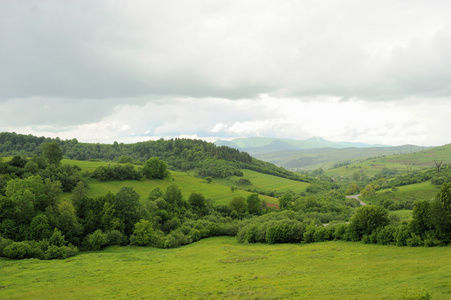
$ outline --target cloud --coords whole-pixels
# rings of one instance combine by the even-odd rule
[[[216,97],[232,99],[253,98],[262,93],[283,96],[307,96],[326,95],[372,99],[395,99],[399,97],[425,95],[437,97],[449,94],[450,88],[449,55],[451,27],[449,17],[451,5],[448,1],[435,1],[433,5],[419,1],[368,1],[344,0],[340,1],[298,1],[294,2],[262,1],[230,2],[135,1],[127,4],[108,1],[81,1],[71,2],[49,1],[2,1],[0,12],[0,33],[1,63],[0,80],[3,84],[0,99],[36,97],[57,97],[81,99],[142,97],[151,95],[193,97]]]

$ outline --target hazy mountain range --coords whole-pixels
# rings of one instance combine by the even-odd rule
[[[270,162],[288,169],[292,169],[322,167],[326,167],[335,162],[354,160],[363,158],[421,151],[424,147],[409,145],[400,146],[376,145],[362,143],[342,142],[334,142],[323,139],[319,137],[314,137],[304,140],[297,140],[270,138],[254,137],[249,138],[238,138],[229,141],[219,140],[214,143],[219,146],[226,146],[238,149],[247,152],[251,155],[259,159]]]

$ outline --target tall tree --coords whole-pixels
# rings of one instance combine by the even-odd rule
[[[63,157],[63,152],[60,146],[57,142],[48,142],[43,145],[43,154],[42,154],[49,164],[50,164],[54,166],[58,166],[60,163]]]

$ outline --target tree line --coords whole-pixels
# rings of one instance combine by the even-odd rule
[[[76,160],[87,160],[120,161],[125,159],[134,164],[143,164],[151,157],[157,157],[165,161],[170,169],[184,171],[194,170],[202,177],[211,177],[224,178],[230,176],[242,176],[240,169],[248,169],[294,180],[309,182],[309,177],[305,175],[299,175],[274,165],[251,157],[248,153],[224,146],[217,146],[212,143],[201,140],[178,138],[174,139],[140,142],[132,144],[117,143],[107,144],[80,143],[77,139],[66,140],[45,138],[6,132],[1,132],[0,137],[0,156],[13,156],[17,155],[30,157],[39,156],[43,153],[43,147],[46,143],[55,142],[60,146],[64,157]]]

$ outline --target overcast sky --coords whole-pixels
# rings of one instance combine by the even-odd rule
[[[159,138],[182,137],[198,138],[210,140],[257,136],[302,139],[318,136],[330,140],[394,145],[411,144],[428,146],[451,144],[451,1],[384,0],[372,1],[351,0],[247,1],[216,0],[212,1],[64,1],[56,0],[22,1],[0,0],[0,131],[6,131],[90,142],[111,143],[115,141],[126,143]]]

